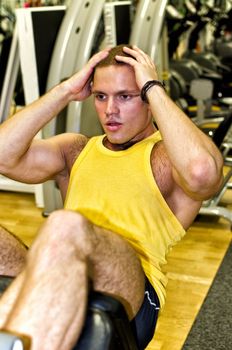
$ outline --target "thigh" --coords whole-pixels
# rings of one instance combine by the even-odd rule
[[[69,261],[69,267],[72,264],[79,264],[81,261],[87,263],[88,276],[90,277],[94,290],[107,293],[118,299],[124,306],[130,319],[134,318],[142,303],[144,295],[144,273],[139,260],[135,252],[128,242],[119,235],[94,225],[78,212],[66,210],[59,210],[51,214],[30,250],[29,258],[32,264],[36,263],[35,257],[37,257],[37,262],[42,260],[42,266],[49,262],[52,256],[52,263],[60,261],[60,257],[66,257],[66,261]],[[73,273],[72,266],[69,271]],[[56,244],[61,241],[63,244]],[[75,275],[72,280],[75,282]]]
[[[139,259],[134,250],[127,241],[117,234],[107,230],[94,226],[92,227],[97,237],[97,242],[95,249],[90,258],[92,269],[93,288],[96,290],[108,293],[119,299],[123,304],[127,312],[130,319],[134,317],[141,306],[144,296],[144,291],[145,279],[143,270]]]

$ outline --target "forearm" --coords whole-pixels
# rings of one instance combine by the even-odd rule
[[[199,185],[201,187],[206,185],[210,187],[215,186],[219,186],[221,181],[222,168],[223,162],[221,154],[215,145],[208,136],[203,133],[190,119],[185,113],[181,111],[177,105],[173,102],[162,88],[158,86],[153,86],[147,94],[151,110],[163,138],[164,144],[174,169],[178,176],[182,184],[191,184],[190,186],[195,191]]]
[[[16,161],[23,156],[30,146],[31,143],[36,134],[53,118],[66,106],[71,99],[71,95],[66,86],[66,82],[56,86],[38,100],[29,105],[4,122],[0,127],[0,163],[5,164]]]

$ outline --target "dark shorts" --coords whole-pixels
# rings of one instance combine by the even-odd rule
[[[136,338],[139,350],[145,349],[148,344],[153,338],[157,321],[160,305],[158,297],[154,289],[146,277],[145,284],[145,289],[144,300],[142,305],[140,309],[135,318],[131,321],[131,325]]]

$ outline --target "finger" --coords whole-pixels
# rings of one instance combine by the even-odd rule
[[[123,49],[124,52],[134,57],[138,62],[145,63],[145,62],[148,63],[150,62],[150,57],[143,51],[136,46],[135,45],[131,48],[125,46]]]
[[[135,58],[124,56],[117,55],[116,54],[115,59],[118,61],[126,63],[132,66],[133,67],[137,64],[138,64],[137,60]]]

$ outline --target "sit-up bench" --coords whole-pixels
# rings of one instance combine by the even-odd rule
[[[112,297],[98,292],[91,292],[89,296],[87,315],[85,324],[81,335],[76,345],[72,350],[138,350],[136,343],[127,315],[123,306],[119,301]],[[0,350],[28,350],[31,348],[26,344],[24,346],[19,337],[0,330]],[[3,292],[13,279],[10,277],[0,276],[0,293]]]

